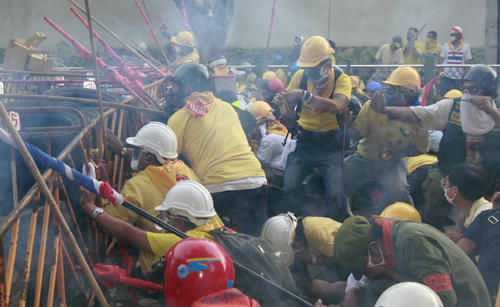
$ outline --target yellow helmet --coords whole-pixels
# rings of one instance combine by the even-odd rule
[[[401,66],[394,70],[386,81],[382,81],[385,82],[383,83],[398,86],[402,86],[414,90],[414,91],[421,90],[420,82],[421,82],[419,73],[413,68],[409,66]]]
[[[171,42],[175,43],[175,44],[188,47],[193,47],[195,46],[194,42],[194,38],[193,36],[190,32],[186,31],[181,31],[175,36],[171,38]]]
[[[275,119],[275,118],[272,113],[274,111],[269,104],[263,101],[257,101],[255,102],[254,102],[250,110],[250,113],[258,120],[263,118],[270,119]]]
[[[462,97],[462,93],[461,91],[456,89],[453,89],[449,91],[444,95],[444,98],[451,98],[455,99],[456,98],[460,98]]]
[[[296,64],[300,67],[313,67],[317,65],[327,58],[329,55],[334,53],[334,51],[326,39],[320,36],[313,36],[306,40],[301,49],[300,57]]]
[[[386,217],[417,221],[418,222],[422,222],[421,216],[417,210],[412,206],[406,203],[402,202],[397,202],[387,207],[380,215],[371,215],[375,220]]]
[[[269,80],[274,79],[279,79],[278,75],[275,72],[271,71],[266,71],[263,75],[263,79]]]

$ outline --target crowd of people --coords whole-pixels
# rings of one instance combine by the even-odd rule
[[[160,258],[165,256],[165,301],[168,306],[196,306],[209,305],[258,306],[260,302],[250,299],[234,287],[235,276],[229,255],[217,244],[213,230],[219,229],[267,239],[278,250],[297,281],[297,294],[320,306],[324,303],[345,306],[380,306],[399,300],[401,307],[425,300],[431,306],[493,306],[499,288],[500,272],[496,259],[500,248],[500,185],[496,186],[500,175],[500,104],[497,100],[497,73],[488,66],[446,67],[441,80],[442,99],[422,107],[420,99],[423,85],[420,71],[404,64],[420,64],[425,54],[433,55],[437,64],[470,64],[471,54],[460,27],[452,27],[449,41],[441,47],[435,31],[428,32],[426,45],[418,42],[418,29],[409,28],[406,43],[398,36],[380,48],[374,57],[379,64],[400,64],[399,68],[379,68],[366,82],[343,72],[335,63],[333,43],[320,36],[295,37],[292,65],[258,74],[248,62],[230,69],[225,58],[218,54],[207,66],[200,64],[192,33],[185,31],[173,35],[162,25],[161,33],[170,41],[174,73],[165,79],[169,84],[163,108],[167,116],[146,123],[123,143],[108,130],[107,137],[109,150],[129,162],[131,175],[120,192],[129,202],[196,239],[183,240],[137,214],[105,202],[100,209],[91,193],[83,194],[80,204],[98,225],[115,238],[138,248],[141,269],[146,277]],[[216,87],[213,76],[234,75],[229,86]],[[306,203],[327,208],[322,216],[312,213]],[[320,187],[311,196],[312,177]],[[283,57],[275,56],[272,64],[283,64]],[[449,214],[455,208],[461,213],[458,219]]]

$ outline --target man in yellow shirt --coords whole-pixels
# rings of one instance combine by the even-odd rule
[[[194,181],[184,180],[175,185],[169,192],[162,203],[154,209],[159,211],[161,216],[164,221],[192,237],[203,238],[215,240],[208,232],[220,226],[214,225],[221,221],[217,217],[210,194],[202,185]],[[101,228],[121,242],[130,244],[136,247],[142,252],[157,258],[165,256],[170,248],[182,239],[175,234],[167,233],[160,233],[143,230],[104,212],[95,206],[95,195],[85,190],[80,201],[81,206]],[[216,218],[216,222],[212,222],[212,218]]]
[[[186,31],[182,31],[178,33],[174,36],[170,33],[165,25],[161,26],[160,31],[164,37],[166,37],[173,44],[174,50],[169,50],[171,51],[175,51],[176,58],[175,61],[170,63],[170,67],[174,69],[185,63],[199,63],[200,58],[198,53],[194,46],[195,46],[194,37],[190,32]],[[173,52],[169,53],[173,55]]]
[[[190,180],[199,181],[198,177],[190,168],[177,158],[177,140],[172,130],[163,123],[155,122],[150,122],[139,130],[135,137],[127,137],[127,143],[134,148],[131,165],[132,169],[139,172],[126,182],[120,193],[131,203],[151,214],[156,215],[155,208],[161,204],[172,187],[182,180]],[[114,207],[110,202],[104,201],[104,211],[114,216],[145,231],[158,232],[153,223],[133,212],[123,207]],[[155,257],[140,250],[140,263],[144,273],[151,270],[151,266],[155,261]],[[126,155],[126,150],[122,151]]]
[[[267,183],[265,175],[259,162],[251,150],[236,113],[231,105],[215,97],[212,92],[212,80],[206,67],[200,64],[188,63],[178,68],[173,75],[167,78],[178,86],[178,95],[186,97],[186,105],[172,116],[168,122],[178,139],[178,152],[184,156],[190,163],[194,171],[199,177],[201,182],[211,193],[215,207],[221,216],[230,216],[232,228],[237,231],[252,235],[258,235],[261,227],[267,219]]]
[[[407,34],[407,38],[408,42],[404,44],[403,52],[404,64],[420,64],[420,58],[423,52],[424,52],[424,48],[423,44],[419,42],[417,36],[418,30],[415,28],[409,28]],[[416,69],[419,70],[421,69]]]
[[[421,132],[414,124],[406,123],[390,119],[386,115],[375,112],[370,106],[371,101],[368,101],[361,110],[350,132],[354,139],[360,140],[356,153],[344,160],[344,186],[346,195],[372,181],[379,181],[385,192],[385,197],[380,203],[382,209],[395,202],[403,202],[413,204],[409,192],[406,178],[407,164],[402,158],[419,155],[427,152],[429,147],[429,139],[428,132]],[[375,93],[372,99],[384,99],[394,106],[408,106],[413,102],[420,87],[420,77],[416,70],[407,66],[402,66],[393,71],[385,83],[384,93]]]
[[[435,61],[435,65],[439,64],[439,58],[443,47],[437,40],[437,35],[436,31],[429,31],[427,35],[427,40],[425,46],[425,48],[423,54],[432,54],[434,57]],[[421,63],[424,64],[425,60],[422,56],[421,61]]]
[[[343,220],[345,212],[345,199],[342,193],[342,151],[344,139],[337,115],[343,112],[351,94],[351,79],[340,70],[332,66],[331,54],[333,50],[325,38],[318,36],[312,36],[303,45],[297,65],[304,68],[298,71],[291,80],[287,90],[277,95],[275,99],[278,105],[285,106],[287,117],[294,113],[296,103],[301,110],[298,121],[299,133],[296,150],[288,156],[284,177],[284,189],[291,199],[291,205],[299,206],[305,196],[302,186],[303,179],[317,166],[325,184],[325,198],[332,210],[331,215],[335,220]]]
[[[385,65],[402,64],[404,63],[402,47],[403,47],[402,38],[399,36],[394,36],[391,43],[382,45],[378,50],[374,57],[378,65]],[[386,80],[390,74],[393,69],[389,68],[377,68],[375,73],[369,78],[368,82],[377,82],[379,83]]]

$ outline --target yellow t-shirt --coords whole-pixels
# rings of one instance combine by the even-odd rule
[[[406,149],[411,146],[415,145],[420,152],[427,153],[429,148],[429,137],[427,131],[423,132],[419,130],[415,124],[401,122],[396,120],[388,120],[388,116],[374,111],[370,106],[371,101],[367,101],[363,106],[359,114],[354,123],[354,126],[363,138],[360,142],[357,150],[358,154],[367,159],[377,161],[382,160],[380,156],[383,148],[388,147],[397,151]]]
[[[156,216],[155,206],[159,206],[163,203],[165,196],[168,191],[176,182],[176,178],[182,177],[182,179],[187,179],[199,182],[198,178],[190,168],[181,161],[171,162],[159,167],[155,166],[148,166],[145,171],[138,172],[133,178],[126,181],[121,191],[122,196],[129,202],[149,213]],[[160,231],[155,228],[153,223],[130,210],[121,206],[115,206],[107,201],[103,201],[103,207],[105,212],[113,216],[136,226],[142,230],[155,233]],[[150,271],[152,266],[157,260],[155,256],[140,250],[140,259],[141,267],[144,273]],[[147,173],[163,174],[150,177]],[[159,185],[163,185],[162,191],[154,186]]]
[[[481,198],[475,201],[472,206],[470,212],[469,216],[466,219],[464,223],[464,227],[467,229],[477,216],[480,213],[485,210],[489,210],[492,209],[492,203],[481,197]]]
[[[285,88],[288,84],[288,82],[286,74],[283,70],[284,69],[279,68],[276,72],[277,76],[278,76],[279,80],[281,80],[285,86]]]
[[[211,92],[199,93],[195,92],[188,98],[188,103],[196,104],[197,100],[209,101],[207,106],[209,110],[205,115],[196,117],[184,108],[176,112],[168,121],[168,125],[174,132],[177,137],[178,144],[177,149],[191,164],[194,171],[199,177],[203,185],[219,184],[249,177],[266,177],[255,155],[251,150],[237,114],[231,105],[219,99],[215,98]]]
[[[435,42],[437,43],[433,45],[429,45],[427,42],[424,47],[424,53],[422,54],[426,54],[430,53],[434,55],[434,59],[435,65],[439,64],[439,58],[443,47],[439,42]],[[425,64],[425,58],[423,57],[421,57],[421,63],[424,64]]]
[[[408,163],[408,170],[407,174],[408,176],[419,167],[425,165],[429,165],[435,163],[437,160],[437,156],[426,154],[422,154],[424,155],[413,156],[415,157],[409,157],[407,161]]]
[[[306,101],[302,101],[301,114],[300,118],[298,122],[301,127],[308,131],[324,132],[334,130],[339,130],[339,127],[336,114],[322,111],[314,112],[311,106]],[[339,76],[333,89],[333,94],[342,94],[346,96],[349,102],[351,94],[351,82],[350,77],[345,74]],[[296,72],[287,88],[287,90],[299,88],[304,72],[304,68]],[[331,98],[331,91],[325,91],[321,97],[327,98]],[[307,86],[309,92],[312,92],[313,83],[309,80]],[[333,68],[332,70],[332,74],[333,76]],[[334,80],[332,76],[331,80]]]
[[[305,217],[302,221],[305,236],[308,243],[309,250],[316,256],[320,256],[333,257],[333,248],[335,235],[342,224],[332,219],[323,217]]]
[[[405,55],[405,51],[408,44],[408,42],[406,42],[403,48],[403,52],[404,64],[421,64],[420,60],[420,56],[417,60],[414,56],[413,53],[409,47]],[[414,44],[416,49],[421,56],[424,51],[425,49],[422,43],[418,41],[414,41]]]
[[[186,63],[191,63],[191,62],[195,63],[199,63],[199,55],[196,49],[193,49],[193,52],[190,53],[182,57],[180,57],[177,53],[177,57],[174,63],[176,65],[180,65]]]
[[[182,239],[176,235],[171,233],[161,233],[147,232],[147,238],[153,252],[157,257],[161,257],[166,255],[170,248]],[[214,237],[209,234],[211,230],[215,229],[211,223],[210,225],[206,225],[197,227],[192,230],[187,231],[186,234],[191,237],[209,239],[215,241]]]

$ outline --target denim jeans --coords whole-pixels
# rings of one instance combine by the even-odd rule
[[[378,181],[384,190],[385,196],[381,204],[381,209],[396,202],[404,202],[413,205],[413,202],[409,193],[409,186],[406,179],[407,167],[407,162],[402,159],[397,159],[377,161],[366,159],[356,153],[344,160],[344,180],[345,194],[348,195],[353,191],[372,181]]]
[[[342,180],[343,176],[342,165],[342,148],[338,141],[333,139],[343,136],[338,131],[335,133],[326,133],[318,137],[322,133],[314,132],[303,132],[299,138],[296,150],[288,156],[287,163],[284,175],[284,189],[289,199],[291,208],[298,208],[305,197],[305,195],[302,184],[305,178],[312,172],[315,167],[318,167],[320,175],[323,179],[325,187],[325,197],[332,211],[332,215],[342,222],[345,217],[345,198],[343,194]],[[322,143],[321,139],[325,140]]]

